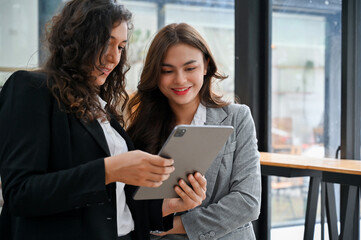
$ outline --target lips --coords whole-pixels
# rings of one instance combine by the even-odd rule
[[[111,72],[113,70],[110,68],[100,68],[100,69],[104,74],[108,76]]]
[[[190,87],[178,88],[171,88],[172,91],[177,95],[184,95],[188,93],[191,88],[191,85]]]

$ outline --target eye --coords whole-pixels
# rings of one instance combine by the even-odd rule
[[[118,46],[118,50],[121,51],[125,50],[124,49],[124,47],[122,46]]]
[[[188,67],[190,68],[186,68],[186,71],[190,72],[191,71],[195,70],[197,68],[195,67]]]
[[[173,72],[172,70],[168,70],[162,69],[161,72],[163,74],[169,74]]]

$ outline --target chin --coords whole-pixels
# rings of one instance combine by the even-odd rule
[[[192,102],[193,101],[176,101],[174,102],[178,105],[186,105]]]
[[[98,86],[102,86],[105,82],[106,81],[106,77],[100,76],[102,77],[98,77],[96,80],[96,83]]]

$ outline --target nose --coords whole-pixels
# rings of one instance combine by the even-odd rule
[[[119,51],[117,47],[114,49],[108,49],[107,51],[106,58],[108,62],[112,63],[117,65],[119,63],[121,56],[121,51]]]
[[[186,82],[187,80],[186,81],[186,76],[184,72],[182,71],[177,71],[176,76],[175,74],[174,82],[177,84],[182,84]]]

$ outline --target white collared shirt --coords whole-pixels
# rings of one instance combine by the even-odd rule
[[[129,208],[126,203],[126,198],[124,188],[125,184],[121,182],[116,182],[116,195],[117,217],[117,228],[118,236],[123,236],[134,230],[134,221],[131,214]],[[106,119],[102,121],[102,119],[97,119],[102,128],[109,148],[110,154],[112,156],[127,152],[128,150],[127,145],[125,141],[121,135],[111,126],[109,121]],[[107,103],[99,97],[99,101],[103,109]]]
[[[191,125],[204,125],[206,121],[206,107],[200,103],[195,114],[193,119],[191,123]]]

